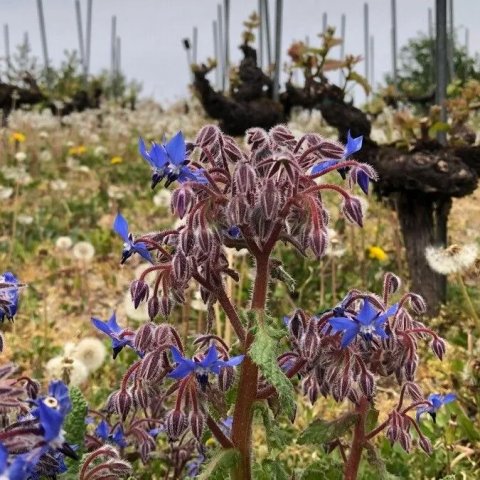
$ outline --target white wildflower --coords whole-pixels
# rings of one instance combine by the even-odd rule
[[[89,372],[94,372],[104,363],[107,353],[106,349],[102,341],[94,337],[85,337],[77,344],[72,356],[84,364]]]
[[[45,139],[49,138],[49,133],[46,131],[41,131],[39,134],[39,138],[41,139]]]
[[[5,200],[11,197],[14,191],[12,187],[0,187],[0,200]]]
[[[24,214],[19,214],[17,218],[17,222],[20,224],[25,225],[29,225],[33,223],[34,218],[31,216]]]
[[[75,244],[73,248],[73,256],[79,260],[88,261],[92,260],[95,254],[95,249],[91,243],[84,241],[82,241]]]
[[[474,264],[478,254],[478,249],[476,244],[468,244],[463,246],[456,245],[452,245],[447,248],[437,247],[430,246],[426,248],[425,254],[427,262],[432,270],[443,275],[447,275],[453,273],[459,273],[468,269]]]
[[[65,181],[61,179],[58,179],[50,181],[50,185],[51,189],[55,191],[59,191],[66,190],[67,186],[68,188],[68,183]]]
[[[48,150],[42,150],[40,153],[39,157],[40,161],[45,162],[49,162],[51,161],[53,157],[52,153]]]
[[[21,151],[20,151],[15,154],[15,159],[20,162],[24,162],[27,158],[27,154],[25,152]]]
[[[108,196],[112,199],[121,199],[125,197],[125,192],[124,194],[123,188],[116,185],[109,185],[107,192]]]

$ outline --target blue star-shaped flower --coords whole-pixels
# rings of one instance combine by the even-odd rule
[[[143,257],[143,258],[151,263],[153,263],[151,255],[148,249],[146,244],[142,242],[135,243],[133,240],[133,236],[130,232],[129,234],[128,223],[127,221],[119,212],[116,217],[113,226],[113,230],[124,240],[121,263],[122,265],[132,254],[137,253]]]
[[[167,376],[176,379],[181,379],[193,373],[195,374],[198,381],[204,388],[208,383],[208,375],[213,374],[217,375],[220,373],[220,369],[227,366],[231,367],[239,365],[243,361],[244,355],[235,356],[226,361],[222,360],[219,360],[217,350],[215,345],[211,345],[203,360],[199,361],[188,359],[182,356],[180,352],[177,348],[172,346],[171,349],[173,359],[177,364],[176,368]]]
[[[436,414],[439,409],[445,404],[453,402],[457,397],[455,393],[450,393],[445,395],[437,394],[430,394],[427,400],[431,403],[431,406],[422,406],[417,409],[416,415],[417,423],[420,419],[421,415],[425,413],[429,413],[435,424],[436,420]]]
[[[114,444],[121,448],[126,447],[127,443],[125,440],[123,429],[121,425],[118,425],[112,430],[109,425],[105,420],[101,420],[95,430],[95,435],[101,439],[105,442],[113,443]]]
[[[41,397],[33,402],[36,407],[29,412],[35,417],[39,419],[39,409],[40,403],[45,402],[48,407],[58,410],[64,417],[70,412],[72,407],[68,387],[61,380],[54,380],[49,383],[48,392],[48,396]]]
[[[38,416],[43,432],[43,437],[46,442],[60,445],[64,443],[64,440],[62,432],[62,428],[65,417],[59,409],[51,408],[46,402],[46,400],[40,400],[38,404]]]
[[[141,138],[139,142],[139,149],[142,156],[151,166],[153,171],[152,176],[152,189],[166,177],[165,187],[167,187],[176,180],[182,183],[188,181],[194,181],[202,183],[207,182],[201,170],[192,170],[188,165],[189,161],[186,158],[186,146],[183,134],[180,130],[168,143],[164,140],[162,145],[153,143],[151,150],[149,152]]]
[[[363,141],[363,136],[352,138],[349,130],[347,136],[347,144],[345,148],[344,153],[341,159],[324,160],[312,168],[311,175],[320,173],[342,161],[346,160],[348,157],[361,150]],[[358,174],[358,184],[365,193],[368,194],[369,178],[365,172],[361,171]],[[338,170],[343,179],[346,175],[346,170],[342,168]]]
[[[0,321],[3,322],[5,317],[12,322],[18,308],[19,292],[19,283],[17,278],[12,272],[4,272],[0,277]]]
[[[96,328],[110,337],[112,341],[113,356],[114,360],[116,357],[125,346],[133,347],[133,333],[119,326],[116,320],[116,315],[114,311],[109,320],[105,322],[96,318],[92,318],[91,321]]]
[[[142,156],[150,165],[152,169],[152,179],[151,188],[154,189],[157,184],[163,180],[168,173],[168,160],[164,145],[153,143],[150,151],[148,151],[142,138],[139,138],[139,151]]]
[[[387,311],[382,314],[373,308],[368,299],[365,299],[362,307],[359,313],[355,316],[351,318],[344,316],[334,317],[328,320],[335,333],[343,331],[344,332],[341,343],[342,348],[348,346],[355,338],[359,333],[369,343],[375,334],[382,338],[388,338],[383,326],[387,319],[398,311],[398,304],[391,306]]]

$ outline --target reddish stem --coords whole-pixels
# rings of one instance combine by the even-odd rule
[[[351,448],[347,462],[345,466],[344,476],[344,480],[356,480],[361,459],[362,452],[366,441],[365,434],[365,422],[369,404],[367,399],[364,396],[360,401],[356,409],[356,411],[359,415],[354,431]]]
[[[226,436],[217,423],[209,414],[207,417],[207,425],[214,436],[223,448],[234,448],[234,445],[230,439]]]
[[[248,351],[254,339],[253,333],[248,333],[244,346],[245,359],[242,363],[238,392],[233,418],[232,435],[232,440],[236,448],[240,454],[240,458],[235,470],[234,475],[235,480],[252,480],[251,463],[251,443],[253,412],[253,405],[257,396],[258,368],[248,355]],[[251,305],[251,309],[261,314],[264,310],[267,296],[269,272],[269,252],[258,255],[256,258],[256,275]]]

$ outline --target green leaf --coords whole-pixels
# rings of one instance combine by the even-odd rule
[[[267,381],[274,386],[279,396],[281,406],[289,416],[293,416],[295,409],[295,392],[292,384],[278,365],[277,362],[277,348],[276,343],[273,338],[269,335],[267,328],[264,324],[259,324],[257,330],[254,341],[249,351],[250,356],[253,362],[259,367],[260,371]]]
[[[287,472],[280,461],[272,460],[266,459],[268,460],[263,460],[261,464],[257,462],[253,467],[253,471],[255,480],[289,480],[289,476]]]
[[[343,465],[329,457],[326,457],[321,460],[315,462],[310,465],[304,470],[300,480],[316,480],[320,479],[337,480],[341,480],[343,477]]]
[[[367,414],[365,424],[367,433],[374,429],[376,427],[378,419],[379,413],[379,411],[372,406],[369,410]]]
[[[388,473],[384,462],[374,445],[368,442],[365,443],[365,448],[367,452],[367,459],[368,463],[372,466],[379,480],[386,480],[389,474]]]
[[[225,480],[230,477],[230,471],[239,461],[239,452],[235,449],[222,449],[211,458],[196,480]]]
[[[270,409],[263,403],[256,402],[255,409],[261,416],[265,428],[267,445],[270,452],[270,458],[275,451],[279,452],[282,451],[284,447],[290,443],[291,437],[288,432],[284,431],[279,427],[278,423],[273,420]]]
[[[337,439],[345,434],[356,422],[359,414],[351,412],[335,420],[328,422],[321,419],[318,419],[312,422],[301,434],[297,443],[301,445],[309,444],[313,444],[315,445],[327,443]]]
[[[66,419],[64,424],[65,436],[67,443],[78,446],[76,453],[81,457],[84,452],[84,439],[86,431],[86,427],[85,418],[87,414],[88,408],[86,400],[79,388],[74,386],[69,389],[70,398],[72,405],[72,409]],[[69,473],[77,474],[79,467],[79,462],[67,457],[66,462]]]

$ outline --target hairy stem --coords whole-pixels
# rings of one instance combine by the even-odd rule
[[[234,471],[234,476],[235,480],[251,480],[252,476],[251,469],[251,442],[253,411],[253,405],[256,399],[257,394],[258,368],[248,355],[248,351],[254,339],[253,333],[248,333],[246,339],[244,346],[244,354],[246,355],[242,365],[234,414],[232,432],[232,440],[240,455],[240,460]],[[251,304],[251,309],[257,313],[262,314],[264,310],[267,296],[269,272],[269,252],[257,255],[256,260],[256,275]]]
[[[359,416],[358,420],[355,426],[350,453],[345,467],[344,476],[344,480],[356,480],[357,478],[362,453],[366,439],[365,438],[365,422],[368,409],[368,401],[364,396],[360,401],[356,409]]]

